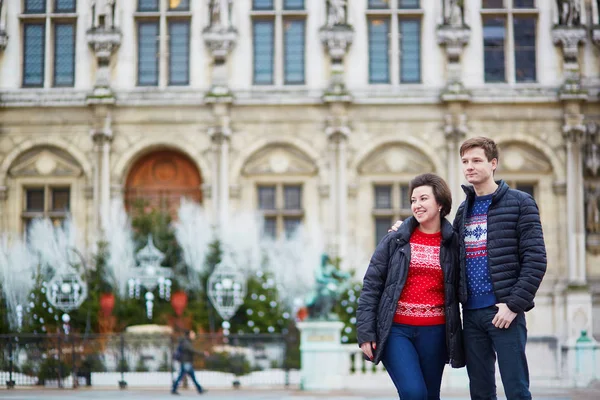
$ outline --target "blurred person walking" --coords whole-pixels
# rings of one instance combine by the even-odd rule
[[[178,395],[177,389],[180,382],[186,374],[190,376],[199,394],[202,394],[206,392],[196,379],[193,365],[194,355],[203,353],[194,348],[192,342],[196,337],[196,333],[191,330],[187,330],[184,335],[180,340],[174,358],[180,362],[180,372],[177,378],[173,383],[171,394]]]

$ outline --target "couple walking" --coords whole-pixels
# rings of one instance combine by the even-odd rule
[[[444,180],[433,174],[419,175],[411,181],[409,190],[413,216],[402,222],[398,221],[376,248],[366,272],[357,310],[357,334],[358,342],[365,356],[375,363],[382,361],[403,400],[439,400],[442,375],[446,362],[456,369],[466,365],[469,377],[471,400],[496,400],[495,363],[497,357],[507,400],[528,400],[532,398],[529,389],[529,375],[525,351],[527,332],[524,312],[533,308],[535,296],[546,270],[546,253],[537,204],[529,194],[509,188],[503,180],[493,180],[499,157],[496,145],[492,139],[477,137],[465,141],[459,149],[464,175],[470,186],[463,186],[467,199],[460,205],[452,225],[445,217],[450,213],[452,202],[450,190]],[[461,319],[458,303],[462,304],[462,324]]]

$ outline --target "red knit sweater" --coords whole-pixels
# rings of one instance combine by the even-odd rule
[[[394,323],[421,326],[445,324],[444,299],[444,280],[439,257],[441,242],[441,232],[430,234],[423,233],[417,228],[410,237],[411,257],[407,279],[399,299],[394,319]]]

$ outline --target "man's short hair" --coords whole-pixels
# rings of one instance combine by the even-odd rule
[[[440,216],[443,218],[450,213],[452,205],[452,197],[451,192],[446,182],[442,178],[435,174],[431,173],[427,173],[416,176],[410,183],[409,190],[409,201],[415,188],[423,186],[431,186],[436,201],[441,207]]]
[[[479,148],[483,149],[488,161],[490,161],[495,158],[499,162],[499,152],[496,143],[492,139],[485,137],[475,137],[469,139],[462,143],[460,150],[460,156],[462,157],[466,151],[470,150],[474,148]]]

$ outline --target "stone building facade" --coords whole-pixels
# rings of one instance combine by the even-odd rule
[[[128,205],[139,198],[172,208],[183,194],[200,202],[216,223],[235,224],[234,213],[263,209],[266,235],[283,235],[302,223],[322,227],[330,253],[349,259],[372,252],[378,238],[396,218],[410,214],[406,186],[413,175],[432,170],[450,182],[456,205],[464,198],[458,148],[463,139],[481,134],[495,139],[501,147],[499,176],[513,186],[532,193],[539,205],[548,251],[549,268],[534,309],[528,316],[531,335],[551,335],[563,341],[577,337],[582,328],[600,332],[600,302],[599,141],[600,25],[597,1],[481,0],[0,0],[0,230],[23,233],[30,218],[43,215],[59,220],[70,213],[90,246],[110,227],[102,225],[112,197],[122,197]]]

